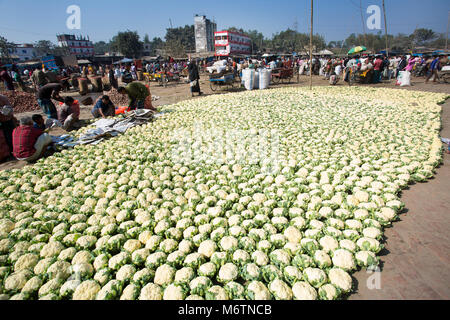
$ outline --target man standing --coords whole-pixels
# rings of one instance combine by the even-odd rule
[[[200,89],[199,82],[200,78],[198,68],[196,63],[195,60],[191,60],[188,67],[190,86],[192,98],[194,96],[194,92],[198,92],[200,96],[201,95],[203,94]]]
[[[27,116],[20,120],[20,126],[14,129],[13,134],[13,154],[18,160],[23,161],[32,162],[38,159],[43,155],[46,150],[47,146],[52,143],[52,138],[48,134],[43,132],[43,130],[39,129],[33,127],[33,122],[31,117]]]
[[[132,110],[140,109],[144,109],[145,107],[146,100],[151,99],[151,95],[149,90],[146,86],[139,82],[133,82],[124,87],[119,87],[118,92],[122,94],[127,94],[129,98],[129,109]],[[150,102],[149,108],[154,109]]]
[[[381,82],[381,70],[383,62],[383,60],[378,56],[377,56],[374,62],[373,67],[374,73],[373,71],[373,76],[372,83],[376,84]]]
[[[108,78],[111,86],[116,89],[118,88],[118,84],[117,79],[116,79],[113,65],[109,65]]]
[[[12,139],[12,133],[16,125],[16,121],[18,120],[14,118],[12,105],[6,96],[0,94],[0,130],[3,131],[3,134],[10,151],[12,151],[13,146]]]
[[[41,87],[47,84],[47,79],[44,72],[39,68],[37,68],[32,74],[31,78],[34,85],[37,90]]]
[[[48,118],[57,120],[57,112],[56,108],[51,99],[54,99],[61,102],[64,102],[63,98],[59,94],[62,89],[62,85],[60,84],[49,83],[43,86],[38,90],[37,94],[37,98],[38,104],[41,108],[43,112],[47,115]]]
[[[435,55],[433,61],[431,62],[430,69],[429,73],[425,82],[426,83],[428,83],[429,79],[434,75],[434,77],[433,82],[435,83],[439,78],[438,72],[440,65],[440,63],[439,56]]]

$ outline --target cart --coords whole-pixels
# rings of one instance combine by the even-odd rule
[[[223,75],[218,77],[217,75],[210,75],[210,80],[209,78],[210,83],[210,87],[212,91],[216,91],[221,87],[227,86],[227,89],[233,88],[237,88],[241,85],[240,84],[239,82],[235,81],[235,75],[232,73],[228,73],[227,74],[223,74]]]
[[[445,83],[446,83],[450,82],[450,66],[444,66],[438,73],[439,79]]]
[[[293,68],[277,68],[272,70],[271,79],[273,83],[277,84],[281,82],[282,83],[290,83],[293,77]]]

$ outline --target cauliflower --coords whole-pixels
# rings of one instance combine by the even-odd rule
[[[303,273],[305,280],[309,282],[313,287],[318,288],[327,281],[327,277],[326,273],[322,270],[318,268],[313,268],[309,267],[304,269]]]
[[[292,266],[286,266],[283,271],[284,279],[291,285],[298,281],[300,281],[302,278],[302,274],[300,270],[296,267]]]
[[[185,299],[186,293],[182,286],[175,284],[169,284],[164,291],[163,296],[163,300],[183,300]]]
[[[217,270],[215,264],[211,262],[208,262],[201,265],[198,270],[198,274],[201,276],[211,277],[209,278],[211,278],[215,276]]]
[[[194,270],[192,268],[188,267],[184,267],[176,271],[174,281],[177,283],[188,283],[194,278],[195,274]]]
[[[43,284],[43,282],[39,277],[35,276],[26,282],[21,291],[23,293],[29,294],[36,293]]]
[[[343,249],[338,249],[334,251],[333,250],[333,254],[332,261],[334,266],[341,268],[345,270],[352,270],[356,267],[353,255],[350,251]]]
[[[71,298],[75,290],[81,283],[81,281],[79,280],[69,280],[63,284],[60,289],[59,293],[62,298]]]
[[[359,251],[355,253],[355,258],[358,265],[366,267],[376,265],[378,265],[378,260],[374,253],[370,251]]]
[[[214,241],[210,240],[206,240],[201,243],[198,249],[198,252],[208,258],[211,258],[212,254],[216,251],[217,247],[216,243]]]
[[[203,276],[199,276],[190,281],[189,286],[191,294],[194,294],[198,295],[203,296],[209,288],[213,285],[211,280],[208,278]]]
[[[293,298],[296,300],[316,300],[317,298],[317,292],[308,282],[302,281],[298,281],[300,282],[297,282],[293,285],[292,290]]]
[[[163,296],[163,292],[162,288],[158,285],[154,283],[148,283],[148,284],[144,286],[141,290],[139,298],[139,300],[162,300]]]
[[[134,284],[130,284],[126,287],[125,287],[120,298],[120,300],[135,300],[139,297],[140,289],[139,287]]]
[[[73,300],[95,300],[97,294],[101,289],[100,285],[95,281],[93,280],[86,280],[77,286],[73,294]]]
[[[61,281],[58,279],[53,279],[51,280],[50,280],[39,288],[38,293],[39,297],[43,297],[51,294],[55,294],[59,293],[61,285],[62,285]]]
[[[69,262],[63,261],[57,261],[51,265],[47,270],[47,273],[50,279],[54,279],[65,280],[70,276],[70,269],[71,265]]]
[[[18,271],[26,269],[34,270],[33,269],[36,265],[38,263],[39,259],[38,255],[31,253],[30,253],[22,255],[15,263],[14,266],[14,271]]]
[[[349,274],[343,270],[338,268],[333,268],[329,270],[328,275],[329,278],[331,283],[332,284],[343,291],[343,292],[347,292],[351,290],[352,286],[352,280]]]
[[[50,258],[56,256],[58,256],[60,253],[64,248],[64,246],[60,243],[56,241],[54,241],[47,243],[42,249],[39,255],[43,258]]]
[[[324,285],[320,287],[318,291],[320,299],[325,300],[333,300],[337,299],[338,295],[338,292],[336,288],[331,284],[324,284]]]
[[[284,234],[288,241],[292,243],[300,243],[302,236],[301,232],[295,227],[293,226],[289,226],[289,227],[285,229]]]
[[[271,300],[271,294],[269,290],[265,285],[265,284],[259,281],[252,281],[247,285],[246,290],[246,297],[250,300]]]
[[[225,251],[235,251],[238,246],[238,241],[235,237],[229,236],[224,236],[220,241],[220,247]]]
[[[117,271],[116,275],[116,279],[123,282],[129,281],[132,278],[136,271],[136,268],[132,265],[128,264],[123,266]]]
[[[85,264],[89,264],[93,261],[94,257],[91,252],[84,250],[85,251],[80,251],[76,253],[72,260],[72,265],[80,264],[87,263]]]
[[[127,240],[124,245],[123,248],[130,253],[132,253],[137,250],[140,249],[142,244],[141,243],[139,240],[129,239],[131,240]]]
[[[228,300],[229,298],[226,290],[223,288],[217,285],[215,285],[211,287],[206,291],[205,296],[206,300]]]
[[[236,280],[238,276],[238,268],[235,264],[231,263],[225,263],[219,270],[218,276],[217,279],[219,282],[225,283],[227,282]]]
[[[264,266],[268,264],[269,262],[269,258],[266,253],[262,252],[264,251],[257,250],[252,253],[252,258],[255,263],[260,266]]]
[[[337,241],[333,237],[326,235],[319,240],[319,242],[322,247],[324,251],[329,252],[335,250],[339,245]]]
[[[269,283],[269,289],[272,294],[275,298],[277,300],[292,300],[293,296],[293,294],[291,288],[283,281],[279,279],[276,279]]]
[[[158,285],[163,286],[170,284],[173,280],[176,270],[172,267],[166,264],[164,264],[157,268],[155,273],[154,282],[154,283]]]

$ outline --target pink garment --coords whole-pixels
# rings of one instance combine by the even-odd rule
[[[411,72],[416,62],[416,59],[414,58],[410,58],[408,62],[408,64],[405,69],[407,71]]]

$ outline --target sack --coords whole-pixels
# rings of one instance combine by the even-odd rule
[[[403,76],[404,76],[405,71],[399,71],[397,79],[396,85],[401,85]]]
[[[411,80],[410,82],[411,77],[411,73],[409,71],[405,71],[403,75],[402,80],[400,84],[400,86],[411,86]]]
[[[330,78],[329,83],[330,81],[330,85],[336,85],[337,81],[337,76],[335,75],[331,75]]]
[[[253,90],[254,88],[255,79],[256,75],[255,74],[255,70],[251,69],[244,69],[242,73],[242,79],[244,83],[244,87],[248,90]]]

